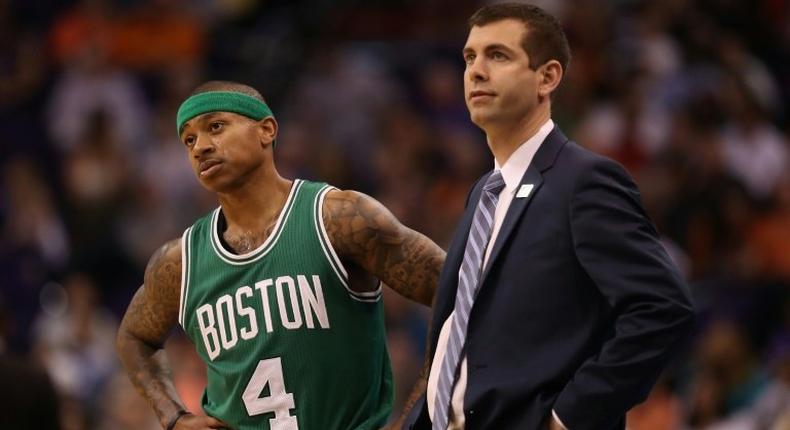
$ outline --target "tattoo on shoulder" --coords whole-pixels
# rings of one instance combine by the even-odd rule
[[[374,249],[377,240],[383,239],[393,243],[397,238],[397,229],[399,225],[392,215],[381,206],[377,207],[370,203],[372,199],[360,193],[345,191],[338,191],[327,194],[324,214],[328,233],[333,244],[338,251],[349,256],[366,254]]]
[[[149,262],[145,272],[144,284],[137,292],[133,298],[126,313],[122,325],[141,339],[152,345],[162,345],[169,331],[177,323],[179,305],[181,273],[181,249],[180,238],[167,243],[154,253]]]
[[[341,256],[352,260],[404,296],[425,304],[430,305],[446,253],[427,237],[402,225],[381,203],[366,195],[351,191],[334,191],[327,195],[323,214],[330,241]]]
[[[145,275],[145,284],[150,285],[165,286],[180,285],[181,277],[181,246],[180,239],[175,239],[167,243],[158,249],[150,259],[146,268]]]

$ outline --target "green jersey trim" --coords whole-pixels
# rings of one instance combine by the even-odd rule
[[[191,254],[191,235],[193,227],[189,227],[183,233],[181,241],[181,268],[182,272],[181,277],[181,282],[178,321],[184,328],[185,322],[186,300],[187,298],[190,274],[189,265]]]
[[[352,299],[363,302],[377,302],[381,299],[382,288],[380,282],[376,290],[367,292],[357,292],[352,290],[348,284],[348,274],[330,241],[323,220],[323,207],[325,198],[328,193],[336,188],[326,184],[319,192],[316,198],[314,209],[314,221],[320,244],[323,252],[329,264]]]
[[[217,256],[226,263],[233,265],[245,265],[257,261],[267,254],[274,246],[279,238],[289,217],[290,213],[300,189],[303,184],[303,180],[295,179],[290,191],[283,209],[278,218],[273,231],[266,240],[257,248],[249,253],[238,255],[227,250],[222,244],[219,238],[218,231],[218,220],[221,207],[217,208],[212,215],[211,224],[211,244]]]

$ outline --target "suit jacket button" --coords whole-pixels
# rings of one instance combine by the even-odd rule
[[[468,413],[469,415],[473,415],[474,414],[474,410],[469,410]]]

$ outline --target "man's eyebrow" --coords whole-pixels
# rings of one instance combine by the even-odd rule
[[[221,113],[219,112],[210,112],[205,114],[198,117],[199,122],[204,122],[209,121],[215,118],[216,117],[221,115]]]
[[[513,52],[513,49],[503,44],[499,43],[494,43],[488,45],[483,48],[483,51],[488,52],[496,50],[501,50],[509,52]],[[468,47],[464,47],[462,51],[463,55],[476,52],[474,48]]]
[[[183,132],[189,125],[194,125],[214,119],[216,116],[220,115],[220,112],[208,112],[210,113],[203,114],[189,120],[184,123],[181,130],[181,135]]]
[[[513,49],[503,44],[498,43],[494,43],[485,47],[485,51],[488,52],[496,50],[501,50],[509,52],[513,52]]]

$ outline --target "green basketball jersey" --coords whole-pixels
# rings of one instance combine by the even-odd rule
[[[392,407],[393,385],[384,329],[381,290],[365,293],[352,292],[348,286],[347,274],[330,244],[321,216],[324,197],[331,188],[325,184],[295,180],[283,210],[269,238],[258,249],[243,255],[232,254],[221,244],[219,229],[224,219],[219,208],[187,229],[182,238],[182,282],[179,321],[207,366],[207,383],[202,402],[205,412],[228,423],[236,430],[320,430],[377,429],[386,423]]]

